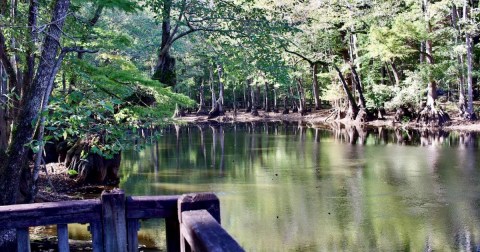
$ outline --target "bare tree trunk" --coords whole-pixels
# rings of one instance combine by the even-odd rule
[[[318,76],[317,78],[318,71],[318,64],[313,64],[311,66],[313,78],[313,96],[315,103],[315,109],[318,110],[319,110],[321,106],[321,102],[319,97],[320,93],[319,95]]]
[[[385,85],[386,73],[386,69],[384,65],[382,65],[381,70],[381,84],[384,85]]]
[[[256,82],[254,87],[251,87],[251,100],[252,104],[251,113],[253,116],[259,116],[259,114],[257,108],[257,93],[256,95],[257,89],[257,85]]]
[[[215,107],[216,97],[215,90],[213,82],[213,70],[211,66],[209,68],[209,79],[210,85],[211,97],[211,101],[212,111]]]
[[[290,87],[289,89],[290,93],[291,98],[292,96],[291,102],[292,100],[292,112],[294,113],[298,112],[298,107],[299,107],[297,103],[297,100],[295,99],[294,90],[293,92],[293,87]]]
[[[252,107],[251,100],[251,91],[250,80],[247,80],[247,81],[244,87],[244,91],[245,107],[246,113],[252,112],[251,111]]]
[[[420,45],[420,53],[421,51],[419,58],[419,63],[421,64],[425,62],[425,54],[421,52],[425,52],[426,50],[425,42],[421,42]]]
[[[9,113],[10,117],[16,118],[18,114],[20,107],[21,103],[20,98],[22,95],[21,75],[18,68],[20,62],[17,53],[18,52],[17,47],[16,38],[12,35],[10,39],[10,53],[11,51],[10,60],[12,68],[16,78],[9,78],[9,91],[15,95],[12,98],[12,106]],[[10,0],[10,18],[11,22],[10,24],[13,28],[15,25],[15,21],[17,17],[17,0]]]
[[[38,0],[30,0],[29,15],[28,20],[29,32],[29,36],[27,36],[28,41],[28,45],[26,53],[26,61],[24,73],[24,78],[22,88],[22,93],[26,92],[30,86],[34,76],[35,60],[35,45],[38,39],[37,30],[38,3]]]
[[[352,65],[354,64],[350,64],[350,66],[354,80],[356,87],[356,89],[359,95],[359,101],[361,108],[366,109],[366,102],[363,93],[363,88],[361,85],[360,79],[358,74],[356,71],[355,66]]]
[[[264,85],[264,108],[265,112],[269,112],[271,111],[269,106],[268,91],[269,90],[268,86],[268,82],[265,82]]]
[[[358,106],[352,94],[349,89],[348,85],[342,73],[339,68],[335,65],[333,65],[334,68],[337,72],[340,79],[345,93],[346,93],[349,104],[349,108],[347,113],[347,117],[351,120],[355,120],[356,117],[359,110]]]
[[[306,110],[305,105],[306,107],[305,97],[305,93],[303,85],[303,82],[301,78],[298,78],[297,81],[297,89],[299,100],[298,98],[299,104],[299,111],[298,111],[301,115],[305,115],[306,114]]]
[[[202,115],[207,115],[208,113],[208,111],[205,105],[204,85],[204,81],[202,77],[201,81],[199,96],[199,107],[196,113],[197,116]]]
[[[398,86],[400,85],[400,76],[398,71],[394,62],[391,62],[390,65],[391,66],[393,75],[395,79],[395,85]]]
[[[466,110],[465,87],[464,63],[463,54],[459,53],[458,53],[457,54],[457,62],[459,71],[458,78],[458,89],[459,95],[458,108],[462,117],[463,115],[464,117]],[[458,24],[458,13],[456,5],[453,5],[451,14],[452,20],[452,27],[456,30],[455,41],[455,45],[459,45],[459,38],[461,33],[460,28]]]
[[[472,67],[473,43],[471,36],[467,31],[465,35],[465,36],[467,52],[467,96],[468,100],[467,101],[467,105],[466,118],[472,120],[476,120],[476,116],[473,109],[473,93],[472,72]],[[468,21],[468,10],[467,12],[468,6],[468,0],[464,0],[463,13],[463,17],[465,25]]]
[[[45,37],[43,44],[43,48],[35,78],[31,87],[22,99],[23,103],[23,107],[16,121],[12,134],[12,141],[7,152],[8,157],[4,165],[1,166],[0,175],[0,191],[3,192],[0,198],[0,205],[15,204],[17,201],[17,191],[19,187],[20,172],[23,167],[25,167],[29,148],[25,146],[31,141],[34,134],[34,127],[33,122],[39,119],[39,114],[42,102],[42,97],[44,97],[53,74],[54,74],[57,63],[57,54],[60,46],[59,42],[62,34],[62,30],[70,3],[70,0],[57,0],[55,3],[51,20],[51,24],[46,32],[50,35]]]
[[[273,111],[276,113],[278,113],[277,96],[277,88],[276,90],[275,85],[273,89],[274,95],[274,106]]]
[[[437,92],[437,83],[430,74],[429,78],[427,92],[427,100],[426,105],[423,109],[419,114],[417,118],[417,123],[421,121],[423,125],[437,126],[441,126],[446,122],[450,120],[448,114],[443,111],[440,107],[438,109],[436,106]],[[426,40],[425,43],[425,56],[427,64],[434,65],[433,49],[432,40]],[[424,15],[425,21],[427,25],[426,29],[428,33],[432,33],[433,29],[430,20],[429,0],[423,0]]]
[[[224,92],[223,75],[223,68],[219,63],[217,66],[218,77],[219,79],[219,96],[218,100],[220,103],[221,104],[219,113],[222,115],[224,114],[223,108],[224,104]]]
[[[171,46],[170,42],[171,38],[171,9],[173,4],[173,0],[164,0],[162,8],[162,40],[156,65],[154,74],[151,79],[159,80],[160,82],[170,86],[174,86],[176,84],[175,59],[170,55],[169,50]]]
[[[3,64],[0,64],[0,153],[3,154],[7,150],[8,142],[10,134],[10,125],[11,121],[8,117],[8,110],[7,103],[8,101],[6,95],[8,94],[7,81],[3,80],[6,79],[6,74],[4,70]]]
[[[233,90],[233,112],[235,118],[237,114],[237,107],[236,92],[236,88],[234,85]]]
[[[429,76],[429,80],[427,92],[427,103],[426,105],[431,107],[431,108],[435,107],[435,103],[437,96],[437,83],[432,78],[432,76]],[[432,40],[428,40],[426,41],[425,42],[425,51],[427,55],[426,60],[427,63],[432,65],[434,64],[433,55],[433,47]],[[427,31],[428,33],[432,33],[432,27],[430,22],[430,18],[428,2],[430,0],[423,0],[423,4],[425,9],[424,13],[425,17],[425,20],[427,24]]]

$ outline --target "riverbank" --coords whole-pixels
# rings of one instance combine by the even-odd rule
[[[110,189],[113,187],[109,186],[104,186],[85,184],[78,183],[76,180],[68,175],[68,168],[62,163],[51,163],[46,165],[47,172],[41,171],[37,182],[38,192],[34,201],[38,203],[43,202],[50,202],[70,200],[75,200],[91,198],[95,198],[99,196],[103,190]]]
[[[189,123],[210,123],[208,122],[221,123],[248,122],[296,122],[314,127],[321,127],[333,123],[337,123],[349,125],[357,123],[346,120],[334,120],[332,114],[334,110],[328,109],[324,109],[311,112],[304,116],[303,116],[298,113],[293,113],[285,114],[272,112],[258,111],[260,116],[254,116],[242,110],[238,111],[235,115],[232,111],[226,112],[224,116],[220,116],[212,119],[208,119],[208,116],[197,116],[194,114],[188,114],[183,117],[177,118],[178,121]],[[448,131],[471,132],[480,132],[480,120],[474,121],[470,121],[456,116],[454,112],[450,112],[451,120],[448,124],[438,128],[433,128]],[[397,128],[420,129],[425,129],[425,127],[420,126],[414,122],[394,122],[394,113],[387,113],[383,119],[379,119],[367,122],[361,125],[373,127]]]

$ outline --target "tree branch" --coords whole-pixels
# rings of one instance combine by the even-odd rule
[[[16,74],[13,66],[11,61],[10,60],[8,55],[8,51],[6,43],[6,40],[2,31],[0,29],[0,58],[1,62],[5,68],[6,71],[12,87],[16,87],[18,82]]]

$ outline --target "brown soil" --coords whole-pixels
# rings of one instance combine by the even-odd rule
[[[302,117],[299,113],[290,113],[286,115],[279,113],[259,111],[259,116],[254,116],[249,113],[242,111],[237,112],[236,116],[231,112],[226,112],[225,115],[212,119],[208,119],[207,116],[197,116],[194,114],[187,114],[186,116],[176,119],[182,122],[193,123],[197,123],[218,122],[222,123],[241,122],[271,122],[280,121],[297,122],[310,125],[314,127],[321,127],[332,122],[338,122],[344,124],[354,124],[355,122],[344,120],[334,120],[331,114],[334,111],[330,109],[321,109],[323,110],[314,111]],[[443,126],[441,129],[449,131],[471,131],[480,132],[480,120],[474,121],[469,121],[459,117],[454,112],[450,111],[449,113],[452,119],[448,124]],[[365,123],[365,126],[395,128],[400,127],[404,128],[419,129],[424,127],[417,125],[415,121],[404,123],[406,122],[393,122],[394,114],[390,111],[383,120],[374,120]]]
[[[75,200],[89,198],[97,198],[104,189],[111,189],[111,187],[94,185],[82,184],[78,183],[74,178],[69,176],[67,172],[68,170],[63,163],[52,163],[46,165],[47,172],[41,170],[37,183],[39,190],[35,200],[35,202],[48,202],[70,200]]]

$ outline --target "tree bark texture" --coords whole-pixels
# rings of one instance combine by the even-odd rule
[[[0,205],[16,204],[16,194],[19,184],[20,171],[26,164],[28,149],[25,145],[29,143],[32,139],[34,134],[34,126],[39,118],[39,114],[43,98],[47,89],[49,83],[55,70],[59,48],[59,42],[62,34],[62,30],[70,4],[70,0],[56,0],[52,14],[51,23],[47,30],[48,36],[44,37],[43,48],[36,74],[31,87],[27,91],[23,98],[23,107],[16,121],[12,134],[12,141],[7,152],[7,159],[0,171],[0,189],[3,193],[0,197]]]
[[[175,60],[169,53],[171,45],[171,10],[173,2],[172,0],[163,0],[163,6],[162,35],[162,39],[157,61],[152,79],[157,80],[169,86],[174,86],[176,83]]]

